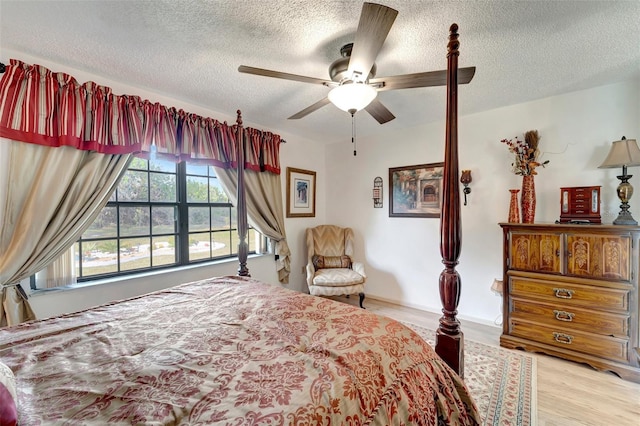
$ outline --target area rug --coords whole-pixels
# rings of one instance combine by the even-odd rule
[[[464,338],[464,380],[471,394],[475,401],[485,426],[533,426],[537,425],[536,386],[536,361],[534,357],[526,353],[487,345]],[[431,330],[409,323],[404,323],[423,337],[431,346],[435,348],[435,331]]]

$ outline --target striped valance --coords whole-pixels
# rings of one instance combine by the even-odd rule
[[[110,88],[90,82],[80,84],[70,75],[63,73],[55,73],[42,66],[26,64],[12,58],[0,80],[0,136],[19,141],[56,147],[65,146],[111,154],[131,153],[145,158],[151,151],[151,146],[155,145],[158,156],[178,161],[202,162],[225,168],[235,168],[237,163],[236,126],[145,100],[137,96],[113,94]],[[245,167],[253,170],[280,173],[279,155],[280,135],[245,127],[246,155]]]

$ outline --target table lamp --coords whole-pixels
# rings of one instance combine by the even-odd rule
[[[617,188],[617,194],[621,202],[620,206],[621,210],[618,216],[613,222],[614,225],[636,225],[639,223],[630,215],[628,202],[633,193],[633,186],[627,181],[633,176],[627,174],[627,167],[637,166],[640,165],[640,151],[635,139],[626,139],[623,135],[622,140],[613,142],[608,155],[604,161],[598,168],[613,168],[622,167],[622,174],[616,177],[622,181]]]

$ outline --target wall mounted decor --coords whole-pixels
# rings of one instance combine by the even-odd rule
[[[381,208],[383,207],[383,203],[382,199],[383,195],[383,181],[381,177],[376,177],[374,180],[373,194],[374,208]]]
[[[442,198],[442,190],[444,162],[393,168],[389,168],[389,217],[415,217],[436,218],[440,217]]]
[[[471,170],[462,170],[462,174],[460,180],[464,187],[463,191],[464,195],[464,204],[466,207],[467,203],[467,195],[471,193],[471,189],[469,186],[472,181],[471,172]]]
[[[315,217],[316,185],[316,172],[302,169],[287,167],[287,204],[286,217]]]

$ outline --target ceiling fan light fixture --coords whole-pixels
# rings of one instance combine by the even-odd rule
[[[337,107],[342,110],[348,112],[361,110],[370,104],[377,97],[377,92],[375,88],[365,83],[359,83],[351,82],[349,83],[345,83],[332,89],[328,95],[329,100]]]

